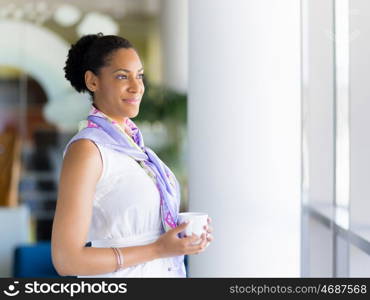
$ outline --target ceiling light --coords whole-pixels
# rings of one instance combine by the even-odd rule
[[[64,4],[59,6],[56,10],[54,14],[54,20],[60,25],[65,27],[70,26],[71,26],[77,23],[81,16],[81,14],[80,10],[76,7],[72,5],[68,4]]]
[[[95,34],[101,32],[106,35],[117,35],[119,31],[119,26],[110,16],[99,13],[93,12],[86,15],[81,23],[78,25],[77,30],[78,35],[81,36],[88,34]]]

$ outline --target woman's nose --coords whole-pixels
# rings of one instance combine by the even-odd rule
[[[134,93],[141,92],[142,88],[141,89],[141,84],[138,80],[134,79],[130,81],[128,89],[129,89],[129,91]]]

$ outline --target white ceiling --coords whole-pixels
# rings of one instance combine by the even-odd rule
[[[106,13],[116,18],[119,18],[129,14],[156,15],[159,14],[160,8],[161,0],[0,0],[0,10],[5,8],[11,5],[18,7],[22,7],[28,5],[36,5],[41,2],[46,4],[48,8],[53,10],[59,5],[68,3],[77,6],[81,11],[85,12],[94,10],[98,11],[102,13]]]

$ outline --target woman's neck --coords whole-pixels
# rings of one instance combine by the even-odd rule
[[[113,116],[109,114],[108,114],[101,109],[94,103],[92,103],[93,106],[102,113],[106,116],[111,120],[113,121],[128,134],[130,135],[130,132],[127,125],[126,126],[127,117],[121,117]]]

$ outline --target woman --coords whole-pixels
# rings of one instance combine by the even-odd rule
[[[140,131],[130,119],[138,115],[141,98],[144,92],[143,75],[143,67],[137,52],[129,41],[121,37],[100,34],[83,36],[69,51],[65,69],[65,76],[78,92],[88,92],[92,98],[92,106],[87,120],[80,122],[80,130],[66,145],[60,180],[58,198],[52,233],[52,259],[57,272],[63,276],[94,277],[186,277],[183,256],[201,253],[213,239],[211,226],[205,226],[207,235],[179,238],[178,234],[186,228],[187,224],[177,225],[180,195],[178,182],[173,174],[152,150],[144,146]]]

